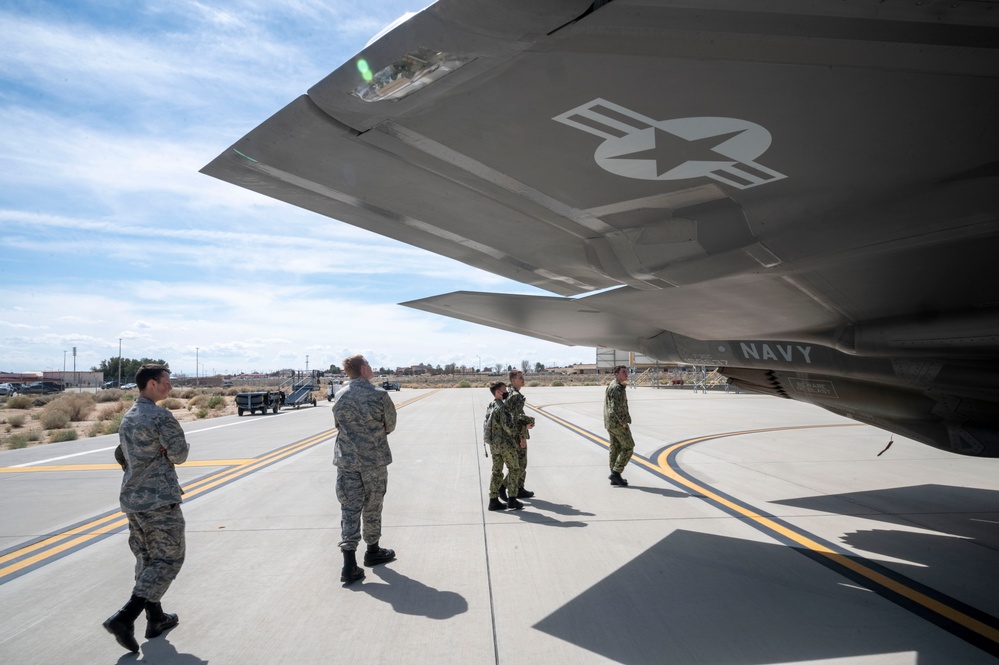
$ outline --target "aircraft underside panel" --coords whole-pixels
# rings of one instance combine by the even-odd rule
[[[441,0],[388,32],[213,160],[203,172],[306,209],[564,296],[531,300],[514,296],[459,293],[420,299],[409,306],[564,343],[642,351],[664,360],[717,364],[748,385],[816,404],[956,452],[993,455],[999,424],[993,367],[999,359],[999,280],[991,275],[999,247],[999,12],[997,3],[833,3],[654,0],[585,1]],[[793,379],[841,382],[836,399],[794,389]]]

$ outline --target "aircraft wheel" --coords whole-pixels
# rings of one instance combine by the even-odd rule
[[[243,408],[239,407],[237,411],[238,411],[238,416],[242,416],[244,411]]]

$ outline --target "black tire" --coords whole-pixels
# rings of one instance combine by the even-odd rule
[[[238,411],[238,416],[240,416],[241,417],[243,415],[244,411],[242,407],[240,407],[236,410]]]

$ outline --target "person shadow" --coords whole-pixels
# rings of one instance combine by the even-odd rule
[[[636,490],[653,494],[656,494],[668,498],[690,498],[697,495],[693,495],[682,491],[653,487],[645,487],[631,484],[623,489],[632,490]]]
[[[397,613],[421,616],[436,620],[444,620],[466,612],[469,604],[460,594],[449,591],[441,591],[406,576],[386,566],[370,568],[368,572],[381,579],[385,584],[362,583],[348,587],[351,591],[367,593],[376,599],[390,604]]]
[[[208,661],[202,659],[192,654],[186,653],[179,653],[175,647],[165,638],[148,640],[140,644],[140,654],[128,653],[119,658],[116,665],[125,665],[131,663],[145,663],[153,665],[208,665]]]

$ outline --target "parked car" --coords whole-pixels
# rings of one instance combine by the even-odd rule
[[[135,383],[126,383],[121,386],[121,389],[126,389],[124,390],[130,389],[137,388],[137,384]]]
[[[382,388],[387,391],[393,390],[396,391],[401,391],[401,384],[397,382],[384,381],[381,385]]]
[[[62,385],[52,381],[37,381],[22,387],[19,392],[23,394],[48,394],[60,392],[64,389]]]
[[[0,386],[0,395],[5,396],[11,395],[16,391],[13,385],[9,383],[2,383]]]

